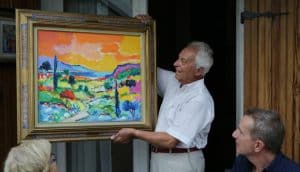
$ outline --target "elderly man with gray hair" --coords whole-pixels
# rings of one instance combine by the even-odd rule
[[[202,150],[207,145],[207,137],[210,130],[211,124],[214,118],[214,102],[204,82],[204,76],[210,69],[213,63],[212,50],[209,45],[203,42],[195,42],[190,43],[180,51],[178,58],[174,63],[176,73],[158,68],[158,94],[163,97],[163,101],[159,111],[158,122],[154,131],[143,131],[131,128],[124,128],[110,138],[115,142],[128,143],[133,137],[147,141],[152,145],[151,152],[150,172],[204,172],[205,162]]]

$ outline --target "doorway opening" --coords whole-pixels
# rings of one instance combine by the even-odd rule
[[[211,46],[214,51],[214,64],[210,71],[205,78],[205,83],[214,98],[215,104],[215,118],[211,128],[208,140],[208,144],[204,150],[206,161],[206,172],[224,171],[231,168],[235,155],[235,144],[231,134],[235,128],[236,120],[236,102],[235,97],[236,93],[235,62],[235,46],[235,22],[235,1],[228,0],[222,1],[208,1],[188,0],[184,1],[176,0],[171,3],[168,1],[149,1],[149,15],[153,17],[156,21],[157,27],[157,65],[163,68],[174,71],[173,62],[177,59],[177,55],[182,48],[190,41],[197,40],[206,42]]]

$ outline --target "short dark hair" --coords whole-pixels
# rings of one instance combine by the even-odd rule
[[[276,154],[276,153],[280,152],[281,147],[283,142],[285,133],[284,126],[280,118],[280,116],[277,112],[269,110],[258,108],[251,108],[246,111],[245,114],[246,115],[252,118],[254,121],[252,128],[250,128],[251,137],[255,139],[259,139],[263,141],[267,148],[267,149]]]

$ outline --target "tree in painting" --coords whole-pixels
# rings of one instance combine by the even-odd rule
[[[43,62],[41,66],[40,65],[39,69],[42,70],[48,71],[52,69],[51,66],[50,62],[48,61],[44,61],[46,62]]]
[[[125,111],[129,111],[132,116],[133,120],[135,117],[135,112],[138,108],[138,103],[136,102],[131,102],[127,100],[127,102],[126,100],[123,104],[123,108]]]
[[[121,111],[119,106],[120,106],[119,96],[118,89],[118,85],[116,80],[115,82],[115,112],[117,117],[121,117],[120,116]]]
[[[58,77],[57,70],[57,56],[55,55],[54,59],[54,63],[53,78],[53,89],[56,90],[57,88]]]

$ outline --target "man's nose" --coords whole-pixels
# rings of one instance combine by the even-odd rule
[[[173,65],[176,67],[179,66],[179,60],[177,59],[174,63]]]
[[[238,133],[237,129],[233,131],[232,136],[233,138],[237,138],[238,134]]]

